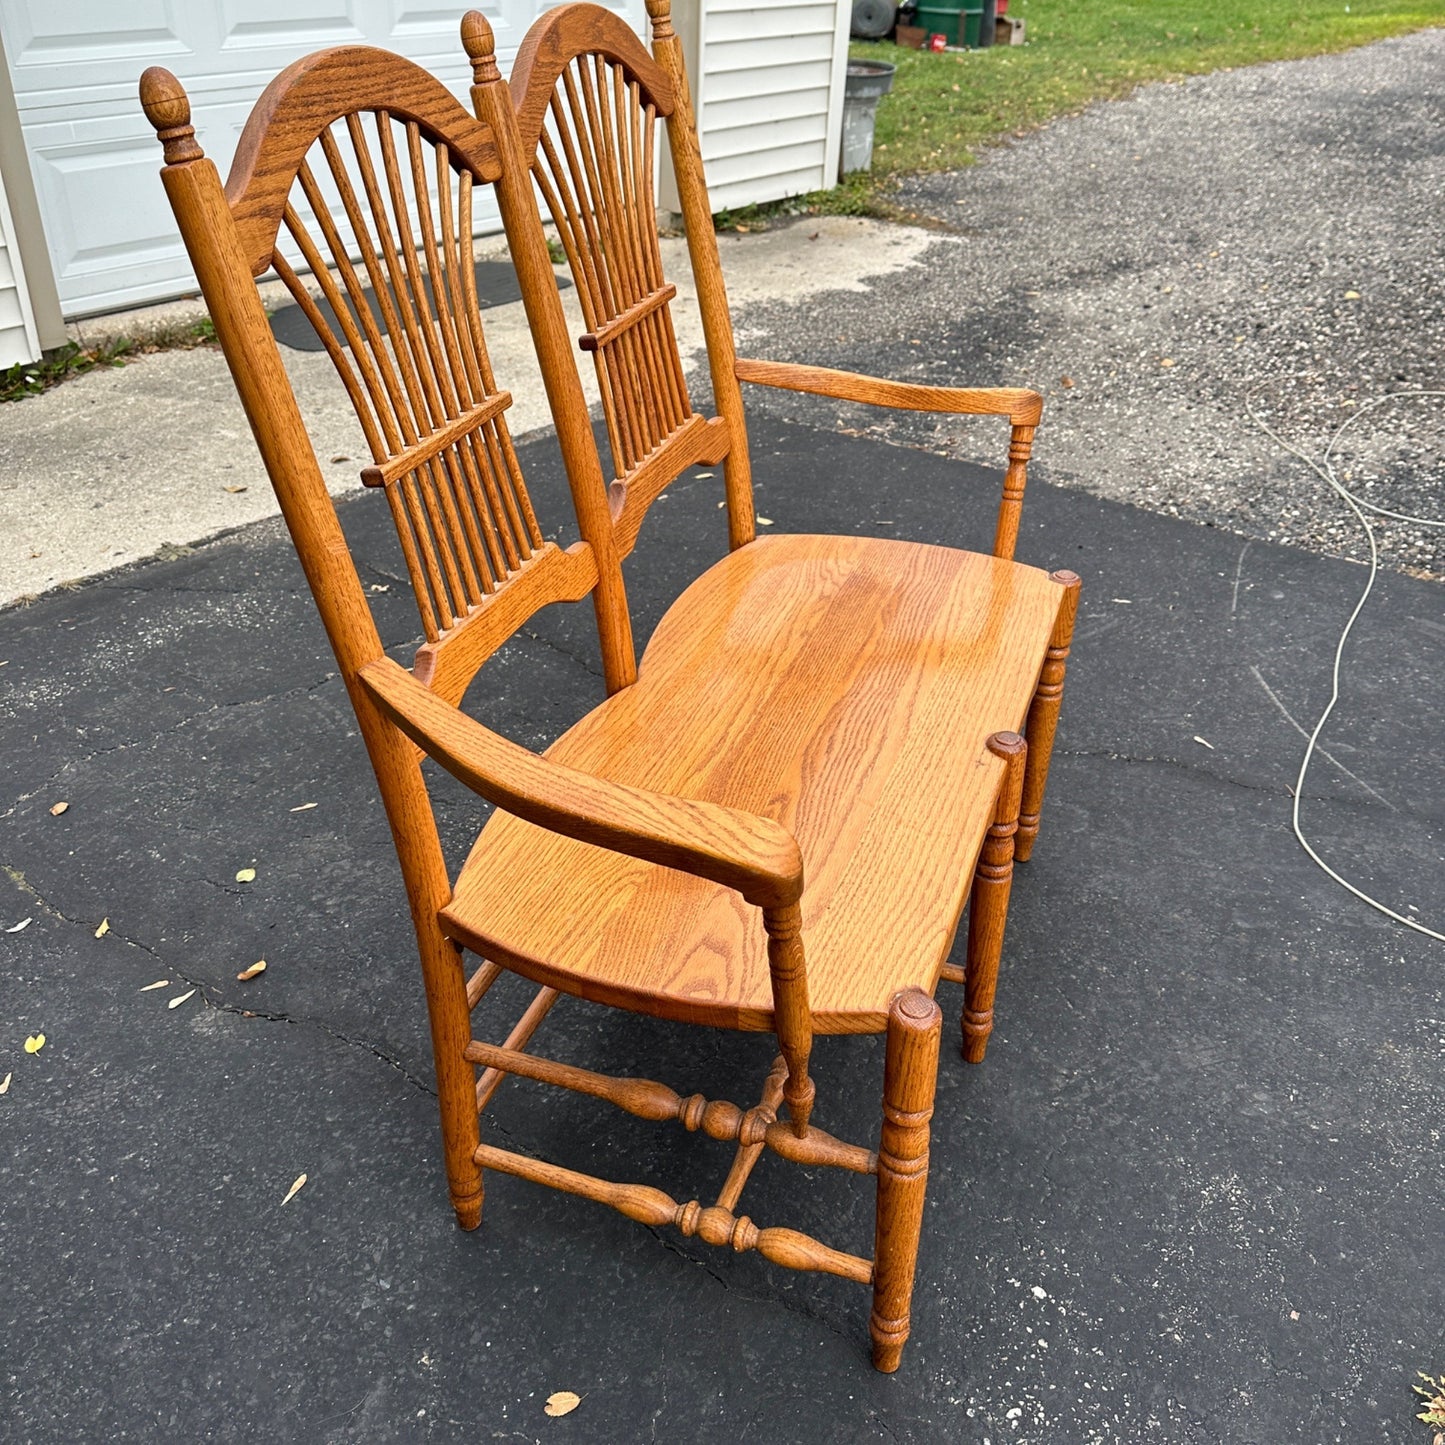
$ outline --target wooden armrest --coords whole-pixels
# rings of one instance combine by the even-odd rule
[[[1012,426],[1036,427],[1039,422],[1044,401],[1039,393],[1021,388],[953,388],[891,381],[825,368],[740,358],[735,361],[735,374],[741,381],[892,408],[946,413],[1008,416]]]
[[[708,879],[735,889],[752,904],[768,909],[797,903],[802,893],[802,858],[795,839],[775,821],[720,805],[651,792],[608,781],[552,761],[495,734],[436,695],[392,659],[382,658],[361,668],[359,680],[384,714],[441,766],[495,806],[553,832]]]

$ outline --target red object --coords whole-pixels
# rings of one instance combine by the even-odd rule
[[[943,52],[947,47],[948,42],[946,36],[941,33],[931,33],[928,39],[928,50],[935,52]]]
[[[1001,16],[1007,13],[1009,0],[996,0],[995,10],[996,16]]]

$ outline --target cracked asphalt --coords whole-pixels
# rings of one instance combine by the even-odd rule
[[[1298,755],[1329,690],[1327,659],[1364,578],[1304,469],[1249,432],[1239,407],[1256,389],[1291,437],[1320,444],[1353,399],[1430,380],[1439,342],[1437,32],[1345,55],[1159,87],[1052,127],[962,175],[917,182],[913,202],[954,225],[893,288],[747,312],[748,350],[801,357],[894,374],[1035,379],[1050,392],[1018,555],[1081,572],[1084,596],[1040,846],[1015,883],[993,1046],[977,1069],[944,1047],[913,1335],[897,1377],[867,1367],[867,1292],[841,1281],[781,1271],[513,1180],[492,1177],[481,1231],[455,1230],[441,1172],[425,1014],[396,863],[349,709],[288,542],[275,520],[1,613],[0,1008],[0,1434],[8,1441],[666,1441],[1141,1442],[1218,1445],[1418,1440],[1414,1372],[1445,1369],[1439,1121],[1445,1096],[1440,947],[1366,910],[1313,868],[1288,829]],[[1368,891],[1441,927],[1445,616],[1435,556],[1400,528],[1347,658],[1342,699],[1302,801],[1305,829],[1326,856]],[[860,532],[986,547],[1005,442],[999,428],[952,432],[753,394],[759,511],[780,530]],[[574,1167],[708,1199],[730,1162],[713,1143],[511,1080],[487,1112],[492,1137]],[[555,1057],[744,1101],[771,1061],[767,1039],[661,1026],[564,999],[538,1038]],[[602,695],[586,607],[543,612],[484,669],[468,705],[518,742],[544,746]],[[689,474],[654,507],[628,571],[638,637],[726,543],[716,480]],[[872,1202],[860,1180],[764,1160],[743,1203],[749,1215],[867,1252]],[[338,503],[385,636],[405,656],[418,628],[385,507],[354,493]],[[820,1126],[863,1143],[877,1138],[880,1041],[828,1039],[816,1048]],[[1424,402],[1412,434],[1367,436],[1379,490],[1418,509],[1436,504],[1437,435]],[[553,442],[538,436],[520,449],[543,524],[572,539]],[[485,811],[443,775],[436,799],[449,855],[458,862]],[[478,1028],[500,1037],[527,995],[504,981]],[[561,1388],[584,1396],[574,1415],[548,1420],[542,1401]]]
[[[1359,585],[1360,568],[1038,482],[1026,498],[1020,557],[1081,572],[1085,593],[1043,834],[1015,887],[993,1048],[977,1069],[944,1050],[912,1340],[900,1375],[880,1378],[867,1365],[867,1292],[839,1280],[793,1274],[495,1176],[477,1235],[455,1230],[441,1174],[424,1009],[395,861],[348,707],[287,540],[274,522],[0,615],[3,749],[10,764],[0,894],[4,974],[0,1174],[0,1384],[8,1441],[251,1440],[1143,1441],[1220,1445],[1414,1440],[1410,1381],[1441,1355],[1439,1119],[1444,1098],[1438,947],[1361,908],[1304,859],[1287,824],[1300,735],[1328,688],[1320,664]],[[1441,639],[1438,584],[1387,572],[1352,655],[1341,712],[1307,790],[1305,823],[1328,856],[1398,907],[1438,898],[1445,777],[1435,738],[1445,682],[1424,653]],[[782,530],[841,530],[987,545],[998,471],[763,416],[753,426],[760,512]],[[574,1167],[709,1198],[729,1160],[712,1142],[511,1081],[486,1116],[491,1136]],[[555,1057],[744,1100],[770,1064],[767,1039],[663,1026],[564,1000],[538,1039]],[[523,743],[542,746],[602,695],[589,610],[544,612],[485,669],[470,701],[477,715]],[[726,540],[715,480],[690,475],[656,505],[628,571],[640,636]],[[872,1203],[860,1180],[764,1161],[743,1203],[750,1215],[866,1252]],[[819,1124],[846,1138],[877,1139],[880,1040],[818,1042]],[[417,631],[385,509],[363,494],[339,504],[386,636],[404,650]],[[444,775],[436,789],[448,853],[459,860],[482,812]],[[546,524],[567,516],[552,442],[522,448]],[[478,1027],[500,1037],[526,996],[509,983]],[[541,1404],[560,1388],[585,1397],[573,1416],[547,1420]]]

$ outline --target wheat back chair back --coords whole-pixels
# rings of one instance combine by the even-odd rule
[[[646,0],[653,35],[650,55],[617,13],[587,2],[553,8],[531,26],[510,77],[521,143],[577,284],[588,328],[577,344],[594,357],[614,459],[613,507],[621,552],[631,550],[645,509],[688,464],[723,462],[731,548],[744,546],[756,536],[751,473],[741,381],[897,408],[1008,415],[1011,426],[1009,456],[992,549],[998,557],[1013,558],[1039,403],[1036,393],[1020,389],[951,389],[942,408],[939,389],[737,357],[680,38],[672,27],[669,0]],[[659,122],[665,126],[696,291],[717,417],[706,420],[692,412],[668,304],[677,292],[663,275],[657,238],[654,133]],[[471,11],[463,23],[463,42],[476,67],[486,64],[481,15]]]
[[[171,73],[154,67],[141,80],[141,100],[164,148],[163,179],[220,341],[352,701],[381,789],[417,929],[436,1056],[449,1181],[459,1218],[479,1209],[474,1068],[462,1057],[470,1036],[469,1013],[497,971],[463,979],[460,950],[436,923],[452,892],[415,744],[380,712],[362,674],[383,657],[382,642],[254,283],[273,268],[314,326],[356,410],[372,457],[361,478],[386,496],[416,598],[422,634],[412,673],[438,699],[455,705],[486,658],[543,605],[593,596],[608,690],[626,686],[636,675],[628,612],[602,473],[574,366],[548,365],[547,354],[567,359],[566,325],[524,165],[505,166],[516,138],[472,117],[433,77],[401,57],[365,47],[338,47],[301,59],[277,76],[252,110],[226,186],[196,141],[186,92]],[[475,191],[492,184],[512,218],[512,251],[539,348],[582,538],[566,550],[543,538],[505,421],[511,398],[494,376],[477,308],[471,242]]]
[[[615,14],[592,5],[570,5],[547,13],[527,32],[509,80],[522,148],[566,254],[588,328],[577,341],[595,363],[614,467],[610,497],[620,552],[630,552],[646,510],[685,467],[723,462],[731,547],[743,546],[755,536],[750,467],[740,391],[733,370],[731,335],[711,224],[688,227],[689,244],[701,249],[694,261],[717,415],[708,418],[693,409],[670,309],[677,290],[663,275],[656,217],[657,122],[682,119],[667,135],[687,137],[693,132],[685,79],[679,87]],[[470,12],[463,24],[463,40],[481,81],[489,52],[479,13]],[[478,112],[483,103],[480,89],[473,90]]]

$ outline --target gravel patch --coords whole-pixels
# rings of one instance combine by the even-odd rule
[[[942,230],[917,267],[861,296],[826,293],[796,307],[749,313],[744,351],[942,383],[1035,385],[1048,399],[1035,457],[1051,480],[1257,537],[1357,558],[1367,555],[1359,527],[1344,503],[1249,419],[1247,401],[1283,436],[1316,458],[1354,409],[1388,392],[1445,387],[1445,266],[1442,262],[1441,201],[1445,188],[1445,30],[1432,30],[1313,60],[1272,64],[1144,88],[1126,101],[1101,104],[991,153],[975,168],[906,181],[900,200]],[[1371,409],[1342,439],[1339,473],[1367,497],[1400,513],[1445,518],[1441,463],[1445,400],[1411,399]],[[837,422],[978,461],[1000,458],[998,431],[976,422],[828,408]],[[1378,526],[1382,560],[1417,575],[1445,576],[1445,533],[1383,520]],[[796,418],[818,407],[756,389],[749,399]]]

